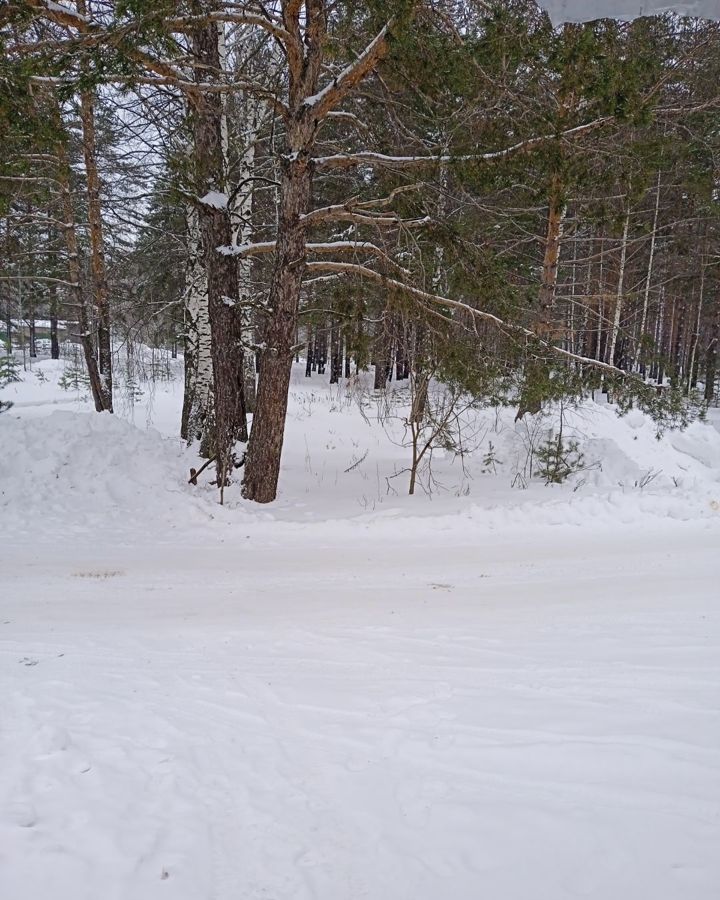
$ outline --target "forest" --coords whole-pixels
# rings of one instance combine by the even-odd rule
[[[184,360],[184,395],[178,432],[207,462],[219,488],[241,479],[244,498],[266,504],[277,496],[292,366],[303,361],[307,377],[341,384],[370,369],[377,392],[397,384],[410,392],[409,428],[424,433],[443,430],[427,387],[437,383],[481,406],[516,407],[518,420],[548,405],[604,393],[622,410],[639,406],[665,427],[686,423],[717,402],[720,324],[719,131],[720,25],[670,13],[623,23],[611,19],[555,25],[532,0],[439,2],[265,2],[80,0],[75,5],[23,0],[0,9],[0,236],[0,298],[6,347],[36,357],[39,339],[57,359],[65,340],[97,412],[112,412],[119,399],[116,373],[129,368],[135,347],[152,347]]]
[[[25,900],[717,900],[720,871],[720,0],[0,0],[0,899]]]

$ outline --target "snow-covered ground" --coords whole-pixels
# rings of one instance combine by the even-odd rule
[[[652,424],[638,412],[619,420],[608,406],[589,404],[568,414],[566,427],[585,455],[583,470],[554,487],[528,475],[528,452],[552,421],[514,427],[511,410],[473,412],[464,461],[445,451],[434,454],[431,492],[408,497],[401,393],[387,406],[360,385],[328,389],[325,378],[294,379],[280,499],[273,507],[251,508],[231,488],[224,508],[203,475],[197,488],[186,483],[194,458],[175,437],[181,399],[181,380],[119,389],[117,417],[97,416],[79,393],[59,388],[64,364],[46,361],[2,395],[16,404],[0,417],[0,558],[0,896],[5,900],[311,900],[478,900],[576,900],[709,900],[717,897],[720,868],[720,431],[702,422],[657,440]]]

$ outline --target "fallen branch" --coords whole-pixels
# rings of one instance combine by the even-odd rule
[[[197,486],[197,479],[202,472],[212,463],[215,461],[216,457],[214,456],[210,458],[197,470],[193,467],[191,467],[190,472],[190,477],[188,483]]]

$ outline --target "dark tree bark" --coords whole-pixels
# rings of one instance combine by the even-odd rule
[[[705,381],[704,398],[709,403],[713,401],[715,397],[715,386],[717,375],[717,359],[718,347],[720,343],[720,304],[719,302],[714,317],[713,328],[708,346],[706,351],[705,364]]]
[[[300,219],[310,209],[311,179],[308,147],[309,139],[308,128],[301,113],[297,112],[294,121],[289,124],[286,149],[281,161],[281,193],[276,258],[270,289],[270,314],[261,366],[252,433],[248,448],[242,492],[246,498],[263,503],[275,500],[278,481],[293,355],[293,344],[305,258],[305,229]]]
[[[558,337],[554,321],[554,312],[565,208],[562,180],[557,176],[551,179],[542,270],[538,299],[538,309],[535,327],[536,333],[545,340],[553,341]],[[542,386],[547,376],[546,367],[541,361],[534,359],[527,362],[524,375],[524,382],[520,398],[516,421],[528,413],[535,414],[540,411],[543,399],[543,391]]]
[[[305,375],[307,377],[311,377],[314,366],[314,342],[312,329],[308,326],[307,333],[306,366]]]
[[[322,328],[316,326],[315,337],[315,352],[314,365],[318,374],[325,374],[327,359],[327,330],[324,325]]]
[[[334,316],[331,321],[330,338],[330,384],[338,383],[341,376],[342,368],[342,346],[337,319]]]
[[[385,388],[391,376],[392,366],[392,338],[386,323],[388,313],[386,313],[375,337],[375,343],[374,358],[375,362],[374,381],[374,390],[381,390]]]
[[[36,328],[35,315],[34,310],[31,309],[28,320],[28,334],[29,338],[28,342],[29,350],[29,356],[32,358],[37,358]]]
[[[285,126],[281,158],[278,221],[274,253],[274,265],[269,294],[269,313],[253,426],[246,459],[243,492],[246,498],[260,502],[269,502],[276,498],[293,355],[293,341],[296,333],[301,285],[306,266],[306,223],[303,217],[310,211],[313,175],[312,153],[319,127],[324,119],[373,68],[389,48],[382,32],[357,59],[319,94],[318,90],[327,36],[327,0],[284,0],[281,5],[288,76],[287,104],[283,111]]]
[[[50,285],[50,331],[51,353],[51,358],[55,360],[59,359],[60,355],[58,332],[58,310],[57,287],[54,283]]]

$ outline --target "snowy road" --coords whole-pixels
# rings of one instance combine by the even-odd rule
[[[654,523],[653,530],[621,527],[614,532],[564,528],[480,535],[433,527],[388,539],[388,528],[363,531],[261,526],[249,539],[241,528],[215,543],[105,545],[98,560],[89,543],[4,546],[0,636],[0,896],[5,900],[205,900],[356,900],[477,900],[561,900],[567,898],[685,900],[715,899],[720,878],[720,566],[717,523]]]

